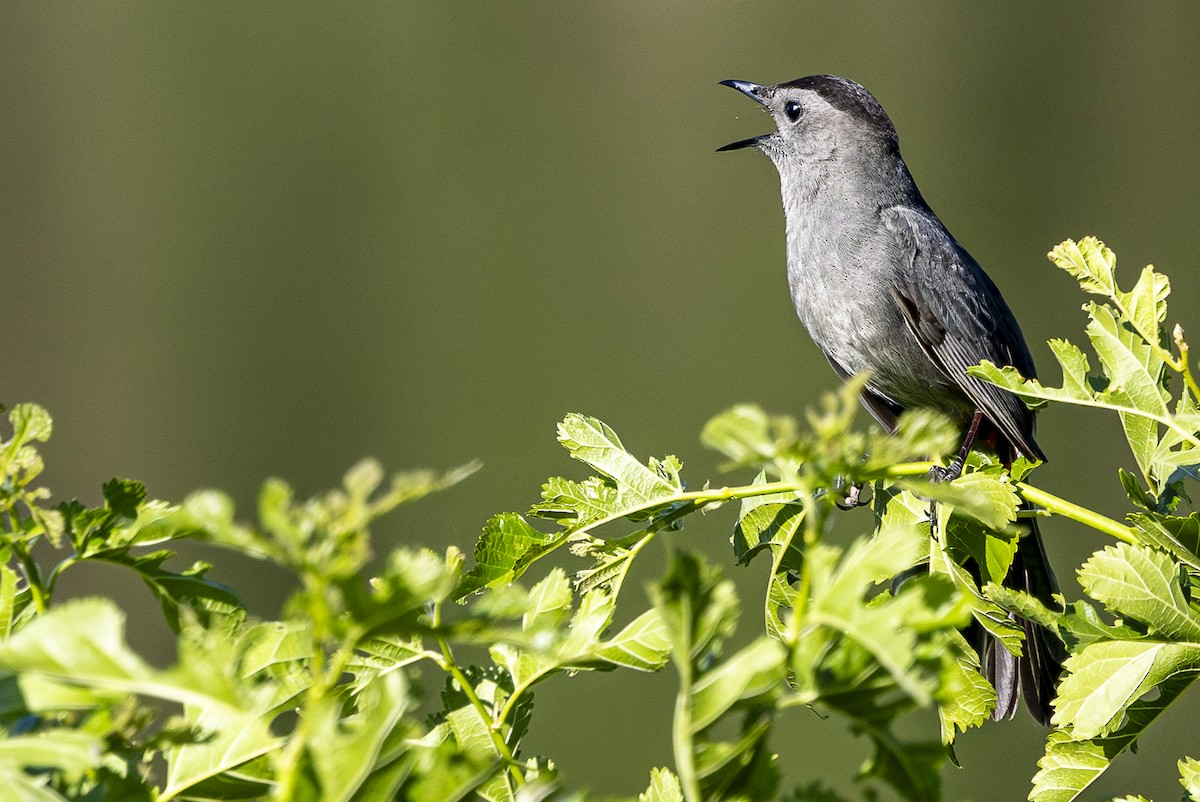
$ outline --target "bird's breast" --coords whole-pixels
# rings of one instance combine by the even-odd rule
[[[871,386],[904,407],[933,407],[958,418],[969,401],[936,367],[907,328],[892,294],[904,267],[895,263],[877,227],[857,222],[853,215],[842,215],[831,222],[808,224],[803,216],[789,216],[788,243],[788,277],[791,294],[798,317],[813,340],[826,356],[850,373],[872,372]]]

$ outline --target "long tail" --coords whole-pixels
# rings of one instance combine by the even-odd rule
[[[1012,656],[996,638],[986,635],[981,654],[985,675],[997,691],[997,704],[992,716],[993,720],[1013,717],[1022,696],[1032,716],[1042,724],[1048,724],[1054,712],[1051,703],[1067,655],[1063,645],[1056,635],[1043,627],[1022,619],[1024,634],[1023,655],[1019,658]],[[1012,565],[1003,584],[1007,587],[1026,592],[1052,609],[1062,609],[1053,596],[1059,588],[1047,558],[1036,519],[1024,519],[1029,531],[1022,534]]]

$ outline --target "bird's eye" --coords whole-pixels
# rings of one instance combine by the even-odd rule
[[[788,119],[794,123],[798,121],[802,114],[803,110],[801,105],[795,101],[788,101],[784,107],[784,112]]]

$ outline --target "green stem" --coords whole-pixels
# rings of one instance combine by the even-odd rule
[[[494,747],[505,761],[510,775],[518,788],[526,784],[524,773],[508,745],[492,720],[491,714],[476,694],[472,685],[459,667],[448,642],[443,636],[438,635],[436,639],[442,653],[441,667],[456,680],[488,731]],[[441,602],[434,604],[432,619],[435,631],[441,624]]]
[[[1177,325],[1173,333],[1174,341],[1179,352],[1179,369],[1194,400],[1200,403],[1200,389],[1192,373],[1189,361],[1189,348],[1187,343],[1184,339],[1182,328]]]
[[[36,562],[23,543],[19,544],[13,543],[11,547],[16,557],[29,590],[36,609],[39,615],[44,614],[48,606],[49,596],[44,587],[41,572]]]
[[[1015,485],[1026,500],[1040,506],[1048,512],[1073,520],[1127,543],[1135,545],[1139,543],[1131,528],[1117,521],[1024,482],[1016,482]]]
[[[676,663],[680,678],[680,686],[677,694],[672,729],[672,740],[677,772],[685,799],[689,802],[702,802],[698,777],[696,772],[694,746],[692,735],[690,709],[690,700],[693,682],[691,656],[688,649],[677,646],[675,647]],[[683,608],[683,620],[681,624],[681,632],[691,632],[691,608],[685,604]]]
[[[672,521],[711,504],[722,504],[730,501],[781,493],[804,493],[809,488],[802,482],[778,481],[759,484],[707,489],[683,492],[654,499],[598,520],[567,533],[543,552],[543,556],[566,544],[573,538],[582,537],[613,522],[627,518],[641,512],[675,504],[688,504],[688,508],[676,510],[668,518]],[[926,474],[935,463],[925,461],[912,463],[901,463],[885,469],[885,477],[892,478]]]

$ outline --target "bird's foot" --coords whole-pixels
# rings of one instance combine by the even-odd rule
[[[960,457],[956,457],[947,467],[935,466],[931,467],[928,473],[929,480],[934,483],[944,483],[953,481],[961,476],[964,466],[964,460]]]
[[[852,483],[842,499],[835,501],[836,506],[840,509],[845,510],[849,510],[871,503],[869,498],[863,499],[863,492],[864,486],[860,483]],[[838,488],[840,490],[843,483],[839,481]]]

